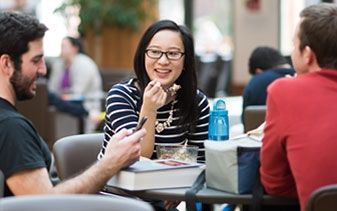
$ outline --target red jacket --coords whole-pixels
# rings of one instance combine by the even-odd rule
[[[261,166],[260,170],[262,182],[267,192],[271,195],[291,197],[299,197],[301,208],[304,211],[309,195],[316,189],[321,186],[334,183],[337,183],[337,76],[337,70],[323,70],[306,74],[293,78],[283,78],[275,81],[268,89],[266,125],[261,152]]]

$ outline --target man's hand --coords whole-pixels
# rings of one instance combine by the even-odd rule
[[[103,159],[108,159],[111,163],[120,167],[121,168],[128,166],[139,160],[141,149],[140,142],[145,135],[147,130],[142,129],[133,133],[132,130],[123,129],[114,135],[111,139],[106,147],[105,155],[104,155]]]

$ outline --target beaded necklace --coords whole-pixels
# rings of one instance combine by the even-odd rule
[[[171,109],[169,113],[169,116],[165,122],[161,123],[157,120],[156,120],[155,124],[155,128],[158,134],[159,133],[160,133],[167,128],[170,127],[171,122],[172,124],[173,118],[174,104],[178,103],[177,102],[175,99],[171,104]]]

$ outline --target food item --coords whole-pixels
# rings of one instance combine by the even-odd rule
[[[157,158],[160,159],[171,159],[183,161],[188,162],[197,162],[198,148],[198,146],[157,146],[156,151],[157,149]]]
[[[177,91],[181,88],[181,86],[174,83],[172,86],[167,89],[167,92],[170,93],[171,97],[172,96],[176,95]]]

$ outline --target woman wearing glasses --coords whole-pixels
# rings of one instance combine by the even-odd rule
[[[195,145],[199,146],[199,151],[198,160],[204,160],[204,150],[203,141],[207,139],[208,126],[209,106],[206,96],[197,88],[193,39],[186,27],[180,26],[169,20],[161,20],[150,26],[144,34],[140,41],[134,57],[134,66],[136,78],[115,85],[110,89],[106,101],[105,140],[99,158],[104,154],[104,149],[111,137],[123,128],[134,128],[143,116],[148,118],[144,125],[147,131],[147,135],[141,143],[142,150],[141,151],[142,156],[150,158],[156,158],[155,145],[183,145],[187,139],[189,145]]]

